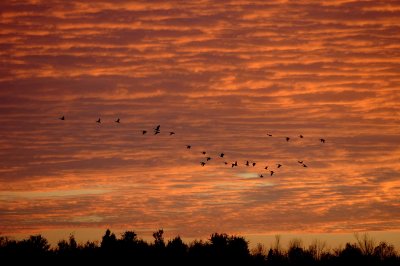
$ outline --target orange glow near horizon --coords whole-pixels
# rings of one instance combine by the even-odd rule
[[[57,1],[3,1],[0,5],[0,53],[2,60],[0,70],[0,235],[19,235],[37,232],[87,230],[87,234],[110,227],[119,230],[135,230],[146,233],[162,227],[171,234],[193,239],[202,238],[214,232],[260,236],[277,234],[342,234],[363,231],[383,232],[400,232],[400,48],[400,3],[396,1],[210,1],[193,2],[157,1],[103,1],[98,4],[77,0],[61,4]],[[213,158],[203,167],[199,163],[205,159],[202,150]],[[161,134],[153,135],[153,127],[161,124]],[[258,163],[253,167],[245,167],[246,160]],[[238,161],[239,167],[230,167],[233,161]],[[301,167],[299,159],[309,167]],[[122,123],[113,122],[118,116]],[[102,124],[95,122],[101,116]]]

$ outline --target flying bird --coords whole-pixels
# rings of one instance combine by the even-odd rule
[[[321,138],[320,141],[321,143],[325,143],[325,139]]]
[[[267,134],[267,136],[272,137],[272,134]]]
[[[223,158],[225,154],[223,152],[222,154],[221,152],[220,157]]]
[[[236,160],[235,163],[232,163],[232,169],[234,166],[238,166],[238,165]]]
[[[142,135],[144,135],[148,132],[146,130],[142,130]]]
[[[175,134],[175,132],[171,132],[173,131],[169,132],[170,136]]]
[[[116,123],[120,123],[120,118],[116,119],[118,120],[115,120]]]
[[[303,135],[299,135],[300,138],[304,138],[304,136]]]
[[[277,168],[280,168],[282,165],[281,164],[277,164]]]
[[[95,122],[100,123],[101,123],[101,119],[100,118]]]
[[[191,149],[191,145],[186,145],[187,150],[188,149]]]
[[[246,161],[246,164],[244,165],[249,166],[249,161]]]
[[[160,133],[160,125],[159,125],[155,128],[154,129],[154,135],[156,135]]]
[[[253,162],[252,164],[253,168],[256,164],[256,162]]]
[[[261,174],[258,176],[261,178],[265,177]]]
[[[207,157],[206,160],[209,161],[213,158],[210,157]]]
[[[274,173],[274,171],[270,171],[270,172],[271,177]]]
[[[205,155],[206,153],[206,151],[203,151],[202,154]]]
[[[62,120],[65,120],[65,116],[63,116],[58,119]]]
[[[302,166],[306,168],[308,166],[306,164],[302,164]]]
[[[263,169],[267,170],[268,168],[268,166],[267,166]]]
[[[204,162],[199,163],[203,166],[205,166],[206,163]]]
[[[224,164],[227,165],[229,163],[225,161]]]
[[[303,161],[298,161],[299,164],[303,164]]]
[[[286,137],[286,138],[287,143],[290,139],[290,137]]]

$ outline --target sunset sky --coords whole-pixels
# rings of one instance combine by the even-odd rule
[[[376,231],[391,235],[400,242],[400,2],[396,0],[374,1],[284,1],[245,0],[239,1],[213,0],[183,1],[49,1],[0,1],[0,235],[26,235],[37,233],[79,233],[86,238],[98,239],[107,227],[116,230],[133,230],[143,237],[162,227],[169,235],[205,239],[214,232],[243,235],[255,239],[276,234],[328,234],[334,239],[336,235]],[[207,156],[213,157],[203,168],[200,164]],[[153,127],[160,125],[161,133],[154,136]],[[244,165],[246,161],[257,163],[255,167]],[[303,161],[308,167],[302,167],[297,160]],[[235,160],[239,167],[230,167]]]

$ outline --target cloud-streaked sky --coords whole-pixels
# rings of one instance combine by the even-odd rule
[[[49,1],[7,1],[0,2],[0,230],[1,234],[28,233],[52,229],[91,228],[115,228],[149,232],[162,228],[169,232],[187,237],[203,237],[213,232],[239,233],[245,235],[259,235],[280,232],[315,233],[345,233],[359,231],[400,231],[400,3],[396,1],[210,1]],[[204,168],[200,165],[203,149],[213,158]],[[154,136],[151,129],[161,124],[161,134]],[[244,167],[245,160],[258,162],[255,167]],[[263,168],[267,165],[276,172],[272,177]],[[240,166],[234,168],[224,165],[237,160]],[[304,161],[308,167],[300,167],[298,160]],[[226,154],[224,160],[217,156],[222,152]],[[320,143],[319,138],[327,139],[325,144]],[[121,124],[113,122],[119,116]],[[276,163],[284,165],[276,170]],[[101,116],[102,124],[95,122]]]

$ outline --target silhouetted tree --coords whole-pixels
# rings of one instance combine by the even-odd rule
[[[266,262],[267,255],[267,251],[265,247],[262,243],[257,243],[256,247],[251,250],[251,256],[252,256],[254,260],[256,265],[260,265]]]
[[[323,256],[327,253],[326,248],[326,242],[318,240],[313,240],[308,249],[308,251],[311,255],[315,261],[320,261],[322,257]]]
[[[362,252],[359,247],[355,244],[353,244],[347,243],[344,249],[340,252],[338,257],[340,264],[345,265],[359,265],[361,264],[363,260],[363,256]]]
[[[113,233],[108,229],[107,229],[104,236],[102,237],[101,248],[105,250],[111,250],[116,248],[117,239],[116,238],[115,234]]]
[[[166,246],[166,250],[169,258],[169,261],[174,264],[183,264],[187,262],[188,254],[188,246],[184,243],[180,237],[179,235],[171,240],[169,240]]]
[[[74,237],[74,235],[70,235],[69,238],[69,242],[65,241],[67,240],[62,240],[58,242],[58,253],[61,254],[71,253],[76,251],[78,246],[76,241]]]
[[[289,262],[292,265],[310,265],[313,263],[313,259],[311,253],[305,250],[302,246],[302,242],[298,239],[295,239],[291,241],[290,240],[288,252],[287,254]]]
[[[154,243],[155,247],[159,248],[163,248],[165,247],[165,243],[163,235],[164,233],[163,229],[159,229],[159,230],[153,233],[154,241]]]
[[[375,244],[375,240],[366,233],[362,234],[361,236],[357,233],[354,234],[354,235],[357,241],[358,246],[361,251],[364,254],[362,255],[371,256],[373,253]]]
[[[179,235],[171,240],[168,241],[167,245],[167,249],[170,253],[179,255],[183,255],[182,256],[187,253],[188,249],[188,246],[184,243],[180,237]]]

